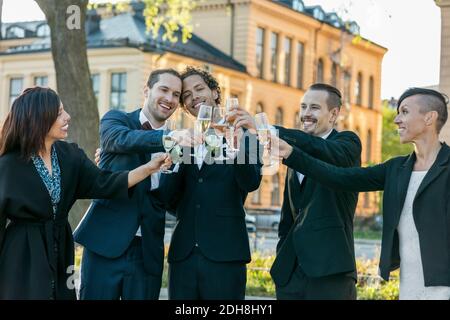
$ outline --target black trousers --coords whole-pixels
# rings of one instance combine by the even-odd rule
[[[317,278],[309,277],[304,273],[298,264],[288,283],[282,287],[276,287],[277,300],[356,300],[356,280],[349,274],[338,274]]]
[[[219,262],[213,261],[204,256],[199,248],[195,247],[189,256],[183,261],[169,263],[168,286],[169,299],[174,300],[245,300],[246,275],[246,262]]]
[[[84,248],[81,267],[81,273],[80,300],[156,300],[159,298],[162,276],[153,276],[144,271],[142,241],[140,237],[135,237],[130,246],[123,255],[115,259],[106,258]]]

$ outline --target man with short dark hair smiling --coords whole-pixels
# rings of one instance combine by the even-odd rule
[[[353,230],[353,219],[356,207],[358,194],[354,192],[343,192],[331,190],[314,180],[297,172],[289,167],[287,171],[279,231],[279,242],[277,246],[277,255],[271,270],[271,274],[276,285],[277,299],[356,299],[355,283],[357,278],[354,249]],[[342,104],[339,90],[329,85],[319,83],[311,86],[306,92],[301,102],[300,114],[302,130],[284,128],[276,126],[281,139],[326,162],[345,167],[360,166],[361,143],[357,135],[350,131],[338,132],[334,128]],[[255,130],[254,120],[243,110],[239,110],[236,126]]]

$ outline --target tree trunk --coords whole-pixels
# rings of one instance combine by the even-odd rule
[[[35,0],[45,15],[51,31],[51,49],[56,73],[57,89],[63,104],[71,117],[68,141],[76,142],[86,153],[91,160],[99,143],[98,131],[99,121],[99,115],[96,101],[92,86],[88,63],[85,27],[86,9],[89,0]],[[89,201],[77,201],[70,213],[69,220],[73,228],[78,223],[87,208]],[[66,23],[72,13],[67,14],[67,8],[72,5],[79,6],[80,20],[79,29],[70,30]]]

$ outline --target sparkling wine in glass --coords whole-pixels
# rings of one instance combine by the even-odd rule
[[[197,122],[202,133],[204,134],[209,128],[211,123],[212,115],[212,106],[207,106],[209,105],[202,104],[200,107],[199,112],[197,116]]]
[[[226,109],[226,113],[228,117],[229,139],[228,145],[230,151],[238,151],[240,150],[236,147],[236,143],[234,137],[234,133],[235,129],[233,124],[236,118],[236,116],[230,114],[239,107],[239,102],[238,98],[232,97],[228,98],[227,98],[225,106]]]
[[[258,138],[260,142],[264,147],[264,149],[271,160],[269,165],[266,166],[270,166],[273,164],[272,160],[270,156],[270,127],[268,119],[266,113],[259,113],[254,116],[254,118],[257,132]]]
[[[174,121],[168,120],[167,119],[165,126],[163,130],[163,135],[162,139],[164,150],[165,148],[166,153],[170,153],[172,149],[177,145],[176,141],[170,136],[170,132],[174,130],[175,130],[176,125]],[[173,173],[173,171],[167,168],[161,168],[160,171],[162,173],[169,174]]]
[[[219,107],[214,107],[213,110],[212,118],[211,123],[211,128],[213,128],[219,144],[219,146],[222,146],[224,136],[225,136],[228,125],[226,122],[225,117],[225,108]],[[221,151],[221,154],[215,159],[219,160],[226,160],[229,158],[224,157]]]

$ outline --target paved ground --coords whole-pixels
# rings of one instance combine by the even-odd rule
[[[167,288],[161,288],[161,290],[159,300],[168,300],[168,293]],[[262,297],[246,296],[245,300],[275,300],[274,298]]]

